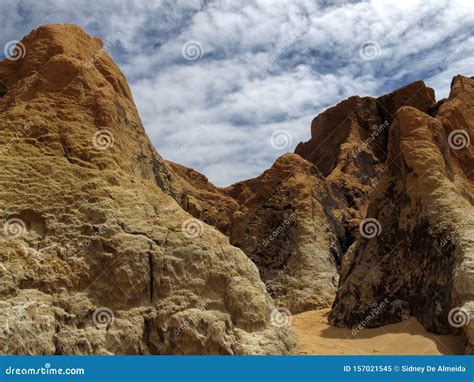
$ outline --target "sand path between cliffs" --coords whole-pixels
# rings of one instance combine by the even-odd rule
[[[292,316],[292,326],[298,338],[299,346],[295,354],[317,354],[322,355],[326,354],[339,355],[452,355],[463,354],[463,336],[444,335],[440,336],[427,332],[419,322],[413,317],[401,323],[387,325],[377,328],[360,330],[354,337],[350,329],[337,328],[329,325],[327,321],[329,309],[310,311]]]

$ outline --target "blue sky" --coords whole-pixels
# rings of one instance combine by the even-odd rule
[[[437,100],[447,96],[451,79],[455,74],[474,75],[473,60],[474,2],[470,0],[416,0],[316,1],[300,0],[230,1],[172,0],[168,1],[72,0],[0,0],[1,46],[12,40],[19,40],[32,29],[42,24],[71,22],[82,26],[87,32],[103,39],[110,53],[127,77],[147,133],[162,156],[200,171],[216,184],[222,186],[257,175],[270,166],[277,157],[287,151],[293,151],[298,142],[309,139],[311,119],[328,107],[352,95],[378,96],[417,79],[422,79],[436,91]]]

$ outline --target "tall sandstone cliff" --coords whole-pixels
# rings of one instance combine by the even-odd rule
[[[371,194],[367,215],[360,229],[365,232],[343,258],[338,292],[330,316],[330,320],[334,325],[356,327],[369,318],[369,326],[377,326],[399,321],[413,315],[431,332],[442,334],[466,332],[466,351],[471,354],[474,350],[474,221],[473,194],[474,150],[470,142],[474,134],[474,79],[458,76],[453,79],[450,97],[440,102],[430,115],[413,107],[405,106],[397,111],[389,133],[386,167],[377,186]]]
[[[180,199],[181,182],[171,168],[154,150],[144,131],[124,76],[106,53],[100,40],[89,36],[74,25],[47,25],[34,30],[22,40],[27,54],[21,60],[0,62],[1,97],[0,214],[4,234],[0,236],[0,353],[25,354],[285,354],[295,345],[288,328],[271,322],[274,304],[259,276],[257,268],[242,251],[230,245],[227,237],[209,225],[196,223],[173,199]]]
[[[325,111],[313,119],[311,126],[311,140],[297,145],[295,152],[315,165],[323,174],[342,208],[338,212],[337,216],[347,229],[348,240],[353,239],[354,232],[366,211],[370,194],[376,186],[380,176],[384,171],[387,158],[387,142],[389,134],[389,127],[393,120],[396,112],[401,106],[411,106],[426,112],[435,105],[434,91],[426,86],[422,81],[416,81],[389,94],[377,98],[354,96]]]

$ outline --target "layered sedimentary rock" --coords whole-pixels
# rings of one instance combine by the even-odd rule
[[[70,25],[48,25],[35,30],[21,41],[27,54],[19,60],[0,62],[0,80],[5,89],[1,97],[0,212],[3,234],[0,239],[0,353],[28,354],[238,354],[287,353],[294,344],[289,329],[272,325],[271,318],[274,305],[261,280],[256,267],[241,250],[230,245],[227,237],[212,227],[195,221],[168,194],[179,199],[180,181],[168,164],[156,153],[145,134],[124,77],[105,51],[100,41],[87,35],[78,27]]]
[[[289,310],[294,313],[330,306],[334,298],[338,281],[337,266],[344,249],[340,246],[344,241],[344,230],[333,215],[336,204],[332,194],[323,177],[314,165],[294,154],[288,153],[278,158],[271,168],[256,178],[240,182],[224,189],[218,189],[208,182],[206,178],[192,170],[178,165],[172,164],[174,170],[186,184],[185,201],[181,206],[191,212],[196,211],[195,216],[219,228],[229,236],[231,244],[241,248],[257,266],[270,294],[278,306]],[[193,200],[191,207],[188,200]]]
[[[418,81],[378,98],[354,96],[323,112],[313,119],[311,126],[311,140],[297,145],[295,152],[315,165],[323,173],[342,209],[338,211],[338,218],[346,225],[348,238],[354,234],[355,229],[366,212],[369,196],[377,184],[378,179],[384,170],[384,166],[387,156],[387,141],[390,125],[397,110],[404,105],[412,106],[426,112],[435,104],[434,93],[431,88],[427,88],[422,81]]]
[[[412,107],[400,107],[390,128],[386,169],[372,195],[366,218],[361,225],[362,236],[347,253],[342,262],[339,289],[329,319],[334,325],[354,327],[360,325],[377,326],[402,320],[411,315],[416,317],[428,330],[439,334],[456,333],[463,328],[467,336],[467,352],[473,352],[474,335],[473,322],[474,302],[474,218],[472,178],[474,151],[469,142],[474,136],[474,79],[458,76],[453,81],[451,93],[448,99],[441,101],[434,117]]]

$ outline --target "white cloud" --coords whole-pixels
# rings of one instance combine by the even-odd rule
[[[474,24],[474,12],[471,0],[444,0],[400,2],[396,0],[338,1],[317,2],[309,0],[280,1],[190,1],[79,1],[51,0],[47,2],[7,0],[0,3],[4,42],[19,38],[40,24],[50,22],[73,22],[82,25],[87,31],[104,39],[120,31],[120,41],[111,48],[111,53],[127,76],[145,127],[157,149],[165,157],[201,171],[218,185],[226,185],[242,179],[255,176],[268,167],[283,152],[270,145],[270,137],[275,130],[287,130],[292,135],[292,144],[286,151],[291,151],[299,141],[308,139],[310,135],[310,122],[317,113],[351,95],[380,95],[414,80],[423,79],[437,90],[438,99],[447,95],[452,76],[458,73],[473,75],[472,60],[474,53],[470,37]],[[189,40],[199,41],[203,48],[203,55],[198,61],[186,61],[181,54],[182,45]],[[372,60],[364,60],[360,53],[361,46],[369,41],[378,44],[381,52]]]

